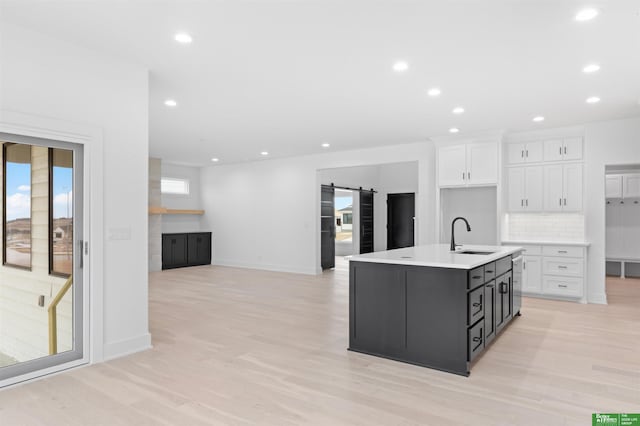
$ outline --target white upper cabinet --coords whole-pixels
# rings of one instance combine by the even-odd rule
[[[489,143],[475,143],[466,145],[467,161],[467,183],[471,185],[480,185],[497,184],[498,178],[498,144],[491,142]]]
[[[606,184],[605,188],[606,198],[622,198],[623,194],[623,175],[607,175],[606,178]]]
[[[640,174],[628,174],[624,175],[623,186],[623,192],[622,196],[625,198],[640,198]]]
[[[556,139],[544,141],[544,161],[557,161],[580,160],[582,159],[583,142],[581,137],[577,137],[575,138]]]
[[[570,164],[563,166],[563,196],[564,194],[563,207],[563,211],[581,211],[583,207],[583,168],[582,164]]]
[[[581,137],[575,138],[564,138],[563,155],[563,160],[581,160],[583,157],[583,141]]]
[[[562,211],[563,207],[563,165],[544,166],[544,209],[547,211]]]
[[[541,211],[543,208],[543,172],[541,166],[532,166],[530,167],[516,167],[508,169],[508,207],[509,211],[526,211],[530,212]]]
[[[507,158],[508,164],[518,164],[540,162],[543,160],[543,147],[542,142],[529,142],[525,143],[517,143],[507,144]]]
[[[440,148],[438,152],[438,164],[439,186],[464,186],[466,182],[467,171],[466,166],[466,145],[456,145],[454,146]]]
[[[498,178],[498,158],[497,143],[473,143],[439,148],[438,153],[438,170],[439,186],[443,187],[477,185],[490,185],[497,184]]]
[[[553,165],[544,167],[544,211],[581,211],[583,206],[583,173],[582,164],[569,164],[567,165]]]
[[[559,161],[563,160],[563,139],[555,139],[551,140],[544,141],[544,161]]]

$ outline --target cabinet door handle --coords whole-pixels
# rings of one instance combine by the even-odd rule
[[[559,154],[562,155],[562,147],[559,147]]]
[[[528,207],[528,199],[526,199],[525,202],[526,207]]]
[[[567,152],[567,149],[565,145],[564,149],[564,153],[566,156]]]
[[[559,206],[562,206],[562,198],[560,198],[559,201]]]
[[[521,199],[521,207],[525,206],[524,205],[524,199]]]
[[[527,260],[523,261],[523,270],[526,270],[526,261]]]
[[[467,173],[468,179],[469,181],[470,179],[470,172]]]
[[[567,204],[566,198],[564,198],[564,206],[568,205]]]
[[[528,148],[526,151],[526,156],[528,159],[529,154],[528,156]]]
[[[465,172],[462,173],[463,180],[465,180]]]
[[[521,153],[521,157],[524,158],[524,150],[522,150]]]

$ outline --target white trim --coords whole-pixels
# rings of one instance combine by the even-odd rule
[[[84,168],[83,172],[84,186],[84,228],[83,233],[85,241],[89,242],[89,255],[85,256],[83,281],[85,285],[83,301],[83,355],[82,359],[8,379],[0,382],[0,387],[39,377],[88,363],[95,363],[104,360],[103,335],[103,231],[104,227],[103,200],[103,133],[102,128],[7,110],[0,110],[0,132],[72,143],[82,144],[84,151]]]
[[[152,348],[151,339],[151,333],[145,333],[143,335],[129,339],[112,343],[108,343],[104,345],[104,361],[115,359]]]

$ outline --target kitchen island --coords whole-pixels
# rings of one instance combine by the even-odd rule
[[[451,253],[449,245],[433,244],[354,256],[350,259],[349,294],[349,350],[415,364],[466,376],[470,374],[471,363],[521,310],[521,247],[464,246]]]

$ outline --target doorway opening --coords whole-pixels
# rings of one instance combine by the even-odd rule
[[[334,196],[335,220],[336,231],[335,236],[335,257],[341,257],[348,256],[354,254],[353,225],[354,219],[353,214],[354,190],[336,189]]]
[[[605,190],[606,204],[605,210],[606,236],[605,251],[606,273],[607,277],[606,282],[607,295],[611,297],[636,297],[640,299],[640,164],[633,165],[614,165],[605,167]]]
[[[42,370],[83,358],[83,270],[81,245],[83,236],[83,145],[1,134],[0,139],[0,158],[2,174],[2,236],[0,243],[2,250],[2,263],[0,267],[0,381]]]

